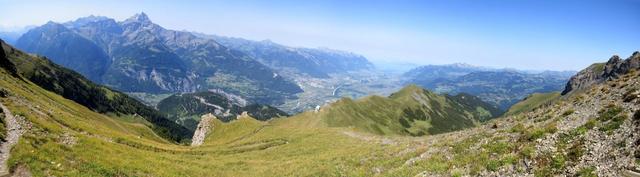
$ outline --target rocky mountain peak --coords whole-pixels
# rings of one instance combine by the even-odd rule
[[[124,23],[130,23],[135,22],[139,23],[148,24],[152,23],[152,22],[147,15],[143,12],[136,14],[133,16],[125,20]]]
[[[607,63],[616,63],[621,61],[622,59],[617,55],[613,55],[608,61]]]
[[[62,24],[51,21],[49,21],[44,25],[40,27],[35,28],[31,30],[28,32],[27,33],[31,32],[32,30],[39,31],[37,30],[59,33],[68,31],[68,28],[67,28],[63,25]]]
[[[581,71],[572,77],[567,84],[564,91],[562,93],[563,95],[575,90],[586,88],[594,84],[597,84],[609,80],[618,78],[620,76],[625,74],[634,69],[640,69],[640,55],[637,50],[629,58],[625,59],[621,59],[618,55],[614,55],[605,63],[600,63],[594,64],[587,68]]]
[[[75,20],[63,23],[66,27],[72,28],[76,28],[84,26],[90,23],[92,23],[107,20],[114,20],[107,17],[101,16],[89,15],[91,16],[83,17],[79,18]]]

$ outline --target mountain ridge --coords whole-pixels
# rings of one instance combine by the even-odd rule
[[[328,126],[344,127],[348,127],[352,126],[360,130],[371,133],[385,135],[408,135],[417,136],[438,134],[462,129],[472,127],[480,123],[499,116],[502,112],[495,107],[467,94],[461,94],[453,96],[447,95],[440,95],[414,85],[408,85],[387,97],[373,95],[355,100],[344,98],[328,105],[322,107],[317,111],[316,115],[326,122]]]
[[[435,91],[439,93],[449,93],[453,94],[461,92],[471,94],[479,97],[483,100],[497,106],[503,110],[507,110],[509,107],[531,94],[539,92],[545,92],[560,91],[570,76],[567,76],[569,72],[545,71],[537,73],[531,73],[523,71],[510,69],[496,69],[466,65],[428,65],[415,68],[403,74],[406,83],[413,83]]]
[[[60,23],[56,26],[67,29],[75,36],[81,36],[82,41],[88,40],[92,44],[86,46],[97,46],[109,56],[111,62],[100,77],[90,77],[95,81],[115,88],[122,91],[130,92],[168,93],[200,91],[210,89],[219,89],[238,94],[260,103],[277,103],[287,98],[291,98],[303,91],[290,80],[277,76],[276,72],[262,64],[239,52],[232,51],[212,40],[198,37],[190,33],[164,29],[160,26],[152,22],[146,14],[140,13],[120,22],[107,18],[97,17],[80,19],[66,23],[69,29]],[[47,54],[47,50],[41,50],[33,45],[52,46],[42,42],[44,38],[33,35],[24,35],[19,40],[18,47],[26,49],[30,52]],[[55,50],[51,51],[63,51],[59,56],[49,56],[55,61],[65,59],[71,61],[77,61],[69,57],[81,53],[93,53],[70,50]],[[53,41],[59,43],[66,42],[65,37]],[[61,62],[65,66],[73,68],[69,63]],[[30,31],[38,30],[49,26],[42,26]],[[83,74],[96,73],[94,72],[84,72]],[[58,34],[52,31],[52,35]],[[77,41],[69,44],[77,44]]]
[[[192,134],[189,130],[175,123],[170,121],[155,110],[120,92],[112,90],[107,87],[95,84],[78,73],[58,65],[47,59],[31,55],[18,50],[8,45],[1,40],[0,41],[2,48],[0,63],[2,67],[13,74],[17,78],[24,78],[36,84],[43,89],[50,91],[63,97],[76,102],[96,112],[133,115],[138,115],[142,117],[152,125],[149,127],[162,136],[173,141],[177,142],[189,139]]]
[[[266,65],[276,69],[292,72],[295,74],[305,74],[312,77],[323,78],[327,78],[328,74],[345,72],[350,71],[373,69],[374,65],[364,57],[355,53],[326,48],[311,48],[291,47],[276,43],[269,40],[255,41],[234,37],[229,37],[196,33],[201,36],[214,39],[224,45],[236,50],[244,52]]]
[[[580,90],[588,87],[595,84],[601,83],[605,81],[618,78],[619,76],[632,70],[640,69],[640,52],[636,51],[631,56],[626,59],[621,59],[618,55],[614,55],[605,63],[597,63],[593,64],[586,68],[582,70],[577,74],[571,77],[569,81],[566,85],[564,90],[562,91],[562,95],[565,95],[575,90]]]

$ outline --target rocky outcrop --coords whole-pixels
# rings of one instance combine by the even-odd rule
[[[191,146],[198,146],[202,145],[206,137],[211,131],[213,128],[213,120],[217,118],[213,115],[214,114],[209,113],[202,116],[192,139],[192,143]]]
[[[581,71],[572,77],[566,85],[565,90],[561,93],[564,95],[572,91],[587,88],[595,84],[601,83],[605,81],[618,78],[618,77],[627,73],[632,70],[636,69],[640,69],[640,52],[635,51],[632,56],[624,60],[616,55],[612,56],[606,63],[596,63]]]

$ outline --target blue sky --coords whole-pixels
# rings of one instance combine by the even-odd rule
[[[195,31],[258,40],[268,39],[286,45],[304,47],[326,47],[359,53],[374,61],[403,62],[422,64],[444,64],[460,62],[483,66],[525,69],[579,70],[594,62],[602,62],[614,54],[627,58],[633,51],[640,50],[640,0],[603,1],[568,1],[556,0],[542,1],[510,0],[392,1],[335,1],[331,0],[313,1],[286,0],[274,1],[203,1],[117,0],[98,1],[64,0],[57,1],[35,0],[0,0],[0,28],[7,29],[29,25],[40,25],[50,21],[62,22],[93,14],[106,16],[121,20],[143,11],[156,23],[170,29]]]

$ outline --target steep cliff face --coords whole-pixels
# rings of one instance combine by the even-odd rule
[[[640,52],[636,51],[628,58],[623,60],[619,56],[615,55],[610,58],[606,63],[596,63],[581,71],[572,77],[571,78],[565,87],[565,90],[561,93],[564,95],[572,91],[590,87],[592,85],[604,82],[605,81],[618,78],[618,77],[627,73],[632,70],[639,69],[640,67]]]

